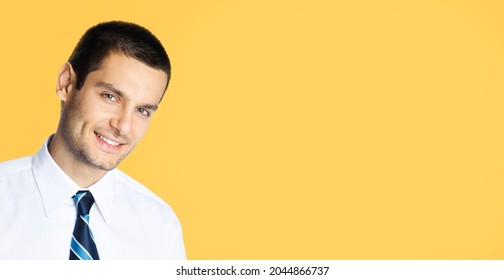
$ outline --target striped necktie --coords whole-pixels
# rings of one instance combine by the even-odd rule
[[[93,235],[89,227],[89,211],[94,203],[94,199],[90,191],[78,191],[73,197],[77,210],[77,216],[70,247],[70,253],[69,260],[99,260],[99,257]]]

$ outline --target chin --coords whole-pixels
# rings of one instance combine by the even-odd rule
[[[98,161],[95,159],[88,158],[84,158],[84,161],[89,165],[93,167],[101,170],[108,171],[113,170],[120,162],[121,161],[107,162],[109,163],[102,161]]]

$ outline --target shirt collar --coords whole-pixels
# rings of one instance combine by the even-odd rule
[[[72,196],[78,191],[83,189],[78,186],[58,165],[51,156],[48,150],[48,146],[54,135],[51,135],[45,142],[33,158],[32,163],[32,171],[43,202],[46,218],[57,208],[66,202],[72,199]],[[112,209],[111,205],[116,184],[114,183],[115,179],[115,169],[110,171],[98,181],[86,189],[92,193],[95,200],[95,204],[98,208],[100,214],[105,221],[110,217]]]

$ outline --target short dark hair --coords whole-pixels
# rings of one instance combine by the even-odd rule
[[[152,68],[164,71],[167,75],[167,88],[171,75],[171,67],[169,58],[162,44],[150,31],[143,27],[134,23],[118,21],[111,21],[97,24],[86,31],[79,41],[69,59],[69,63],[72,65],[77,77],[76,87],[79,91],[84,83],[88,74],[96,70],[100,67],[103,60],[111,53],[119,53],[136,59]]]

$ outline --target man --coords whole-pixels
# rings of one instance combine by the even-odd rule
[[[145,133],[152,117],[162,99],[170,78],[171,68],[169,59],[159,40],[146,29],[135,24],[115,21],[98,24],[87,31],[80,40],[67,63],[63,64],[57,79],[56,92],[61,102],[61,117],[56,133],[50,136],[35,156],[0,163],[0,259],[186,259],[180,223],[171,208],[153,193],[142,185],[115,168],[138,143]]]

